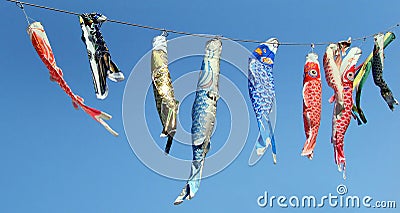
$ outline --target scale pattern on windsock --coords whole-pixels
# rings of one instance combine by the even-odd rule
[[[220,57],[222,49],[222,43],[219,38],[215,38],[208,41],[206,45],[204,60],[203,60],[197,87],[195,99],[192,109],[192,126],[191,130],[192,136],[192,143],[193,159],[191,169],[191,173],[186,184],[179,195],[174,202],[175,205],[182,203],[185,199],[188,200],[194,197],[200,186],[205,159],[210,147],[210,140],[214,127],[216,116],[217,102],[219,98],[219,93],[218,86],[220,70]]]
[[[306,138],[301,155],[306,156],[310,159],[312,159],[320,125],[321,114],[322,90],[321,79],[320,66],[318,60],[318,55],[315,53],[309,53],[306,57],[306,62],[304,66],[303,81],[303,117],[304,129]]]
[[[352,117],[353,97],[352,98],[354,76],[355,78],[356,65],[361,55],[361,48],[355,47],[350,49],[350,50],[346,56],[339,65],[340,69],[341,81],[343,97],[343,108],[340,112],[336,111],[339,109],[337,101],[335,99],[334,105],[332,121],[332,131],[331,142],[333,146],[334,150],[334,158],[337,165],[339,171],[343,171],[343,178],[346,178],[345,170],[346,166],[346,161],[344,151],[344,138]]]
[[[372,73],[375,85],[379,87],[381,95],[386,102],[389,108],[393,111],[394,109],[394,105],[398,105],[399,104],[397,100],[393,96],[392,92],[386,82],[383,78],[383,74],[384,52],[383,53],[384,47],[384,34],[380,33],[374,36],[374,46],[372,62]]]
[[[265,43],[261,43],[253,52],[249,59],[248,70],[248,84],[249,94],[256,117],[259,131],[259,135],[252,153],[249,160],[249,165],[254,165],[266,151],[270,144],[272,147],[273,162],[276,163],[276,150],[274,133],[270,116],[272,110],[275,102],[275,90],[274,79],[272,70],[274,65],[275,55],[277,51],[279,41],[275,38],[270,38]],[[258,156],[256,160],[253,160],[253,153],[256,153]]]

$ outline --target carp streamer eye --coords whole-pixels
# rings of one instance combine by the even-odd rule
[[[353,81],[354,81],[354,73],[352,72],[348,73],[347,72],[347,76],[348,80]]]
[[[318,76],[318,72],[317,71],[313,69],[314,70],[310,70],[308,73],[310,76],[314,78]]]

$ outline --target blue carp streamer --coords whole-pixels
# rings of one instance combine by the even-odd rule
[[[270,118],[270,114],[274,105],[275,99],[275,95],[274,80],[272,70],[273,68],[275,55],[278,47],[278,41],[276,38],[272,38],[263,43],[262,43],[254,50],[252,55],[249,60],[248,75],[248,85],[250,97],[257,121],[259,130],[259,136],[254,148],[258,156],[262,156],[270,144],[272,147],[273,162],[276,163],[276,150],[273,129]],[[251,156],[249,160],[249,165],[254,165],[260,158],[254,161],[252,160],[254,156]]]
[[[195,100],[192,109],[192,126],[191,130],[192,136],[193,159],[191,169],[191,173],[186,184],[179,195],[174,202],[175,205],[182,203],[184,199],[188,200],[194,197],[199,188],[205,159],[207,153],[210,147],[210,140],[214,127],[216,115],[217,102],[219,98],[218,89],[218,85],[220,69],[220,57],[222,49],[222,43],[220,39],[215,38],[208,41],[206,45],[206,53],[202,65],[198,82]]]

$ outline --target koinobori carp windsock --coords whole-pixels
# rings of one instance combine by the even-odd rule
[[[353,47],[355,48],[351,48],[347,55],[341,62],[339,65],[340,69],[341,82],[340,82],[342,89],[344,108],[339,112],[335,111],[339,109],[337,99],[334,104],[335,104],[332,121],[332,133],[331,142],[334,148],[334,154],[335,162],[338,166],[339,171],[343,171],[343,177],[346,178],[345,173],[346,160],[344,153],[344,137],[350,123],[352,115],[353,100],[352,96],[353,88],[353,83],[356,69],[356,65],[361,55],[361,50],[357,47]]]
[[[318,55],[315,53],[309,53],[306,57],[306,62],[304,67],[303,82],[303,117],[304,127],[306,138],[302,151],[301,155],[306,156],[311,160],[313,156],[313,151],[315,146],[319,128],[320,127],[322,92],[320,66],[318,60]]]
[[[100,30],[101,24],[107,20],[105,16],[98,13],[92,13],[90,14],[82,14],[79,16],[82,33],[81,39],[85,43],[89,60],[92,73],[94,87],[97,99],[105,99],[108,94],[108,89],[106,79],[107,77],[111,80],[115,82],[124,81],[124,76],[123,74],[112,60],[107,46]]]
[[[188,200],[194,197],[199,188],[205,159],[210,147],[210,140],[214,127],[216,115],[217,102],[219,98],[218,85],[220,69],[220,57],[222,49],[222,43],[219,38],[215,38],[208,41],[206,45],[204,58],[201,69],[197,87],[195,99],[192,110],[192,126],[191,130],[192,136],[192,142],[193,158],[190,176],[186,184],[179,195],[174,202],[175,205],[182,203],[184,199]]]
[[[353,87],[356,91],[356,99],[355,97],[356,103],[354,107],[353,105],[353,111],[356,116],[359,126],[363,123],[367,123],[367,120],[363,111],[361,107],[361,93],[364,85],[371,71],[372,64],[374,53],[375,52],[372,52],[363,63],[362,66],[356,74],[356,76],[354,82]],[[387,32],[384,36],[383,41],[384,39],[383,49],[385,49],[391,42],[395,40],[395,34],[392,32]]]
[[[165,149],[165,153],[168,154],[176,131],[176,122],[179,104],[178,100],[175,100],[174,91],[172,84],[168,67],[167,46],[167,42],[166,37],[161,35],[162,36],[156,36],[153,40],[153,45],[151,61],[151,72],[154,95],[157,109],[163,128],[161,135],[161,137],[168,137],[167,142]]]
[[[392,93],[387,84],[383,78],[384,60],[384,52],[383,54],[384,46],[384,34],[380,33],[374,36],[374,46],[372,64],[372,72],[373,78],[375,85],[379,87],[381,95],[386,102],[389,108],[393,111],[394,109],[394,105],[399,105],[398,101],[394,98]]]
[[[59,85],[72,100],[73,105],[76,109],[80,106],[84,111],[101,124],[111,133],[116,136],[118,135],[103,119],[107,120],[111,119],[111,116],[103,112],[85,105],[82,98],[74,94],[63,78],[63,73],[61,69],[56,64],[55,58],[48,39],[44,29],[40,22],[35,22],[30,24],[27,30],[33,45],[39,56],[49,71],[50,77],[51,80],[57,82]]]
[[[259,135],[252,153],[249,160],[249,165],[254,165],[266,151],[269,145],[271,145],[272,149],[273,162],[276,163],[276,150],[274,134],[272,124],[270,117],[270,114],[273,108],[275,101],[275,90],[273,73],[272,71],[274,64],[275,55],[279,45],[279,41],[275,38],[270,38],[265,43],[261,43],[253,52],[249,59],[248,72],[248,84],[249,94],[256,117],[259,131]],[[257,160],[253,160],[253,154],[255,153],[259,156]]]

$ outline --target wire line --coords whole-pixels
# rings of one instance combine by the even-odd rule
[[[217,37],[223,40],[229,40],[237,42],[250,43],[266,43],[268,42],[258,40],[240,39],[236,38],[232,38],[216,35],[197,34],[188,32],[162,28],[145,25],[110,19],[105,20],[108,22],[135,27],[152,30],[161,31],[168,33],[178,34],[182,35],[186,35],[205,38],[213,38]],[[65,10],[50,7],[16,0],[5,0],[9,2],[14,2],[18,5],[23,5],[30,6],[47,10],[74,15],[82,15],[76,12]],[[279,42],[279,45],[292,46],[319,46],[328,45],[332,43],[337,43],[335,42],[317,42],[313,43],[299,42]],[[350,40],[353,41],[358,41],[362,40],[364,41],[369,38],[373,37],[377,33],[356,38]],[[395,28],[400,26],[400,22],[385,30],[385,32],[389,32]],[[26,15],[25,11],[23,10],[25,14]]]

